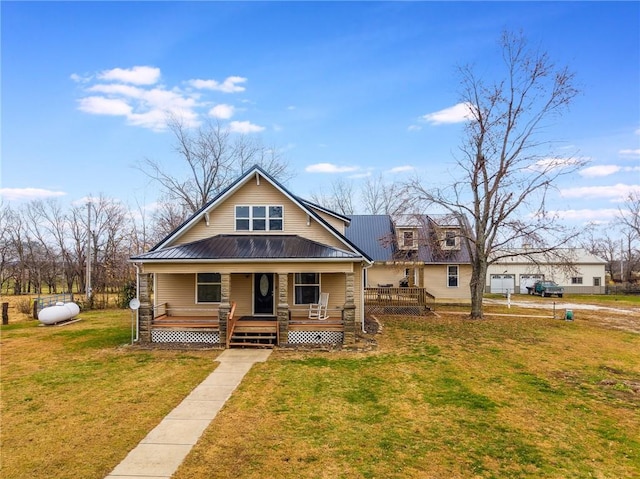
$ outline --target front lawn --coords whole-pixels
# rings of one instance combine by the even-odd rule
[[[227,478],[526,478],[638,478],[640,474],[640,334],[608,328],[598,312],[578,314],[576,321],[553,320],[547,311],[529,309],[520,316],[488,316],[484,321],[471,321],[439,309],[437,318],[382,318],[383,330],[377,337],[378,349],[371,352],[311,352],[275,350],[267,362],[255,365],[175,475],[174,479]],[[103,478],[176,405],[215,368],[218,351],[161,351],[130,348],[130,315],[128,311],[82,313],[83,321],[60,327],[38,327],[35,321],[2,327],[2,420],[1,477],[6,478]]]

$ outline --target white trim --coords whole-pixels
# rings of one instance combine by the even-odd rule
[[[236,204],[234,207],[234,229],[235,233],[248,231],[249,232],[284,232],[285,228],[285,209],[283,204]],[[265,207],[265,215],[264,219],[265,223],[265,230],[254,230],[254,220],[264,218],[254,218],[254,207]],[[249,229],[237,229],[237,223],[238,219],[243,220],[249,220]],[[281,217],[277,217],[271,218],[269,214],[269,208],[281,208]],[[237,217],[237,208],[249,208],[249,217]],[[273,220],[280,220],[282,223],[282,229],[270,229],[270,221]]]
[[[210,271],[206,272],[185,273],[188,274],[194,274],[195,286],[195,293],[194,304],[220,304],[222,301],[199,301],[198,294],[198,285],[201,284],[213,285],[220,284],[221,291],[222,281],[222,274],[217,272]],[[220,274],[220,283],[198,283],[198,274]]]
[[[446,267],[446,284],[447,288],[459,288],[460,286],[460,266],[457,264],[447,264]],[[456,286],[453,286],[449,285],[449,268],[451,267],[455,267],[456,269]]]
[[[296,284],[297,286],[295,275],[298,274],[318,274],[318,296],[322,291],[322,273],[318,272],[312,272],[308,271],[306,272],[297,272],[293,273],[293,302],[294,306],[308,306],[309,303],[296,303]],[[315,284],[310,284],[300,283],[299,286],[315,286]]]

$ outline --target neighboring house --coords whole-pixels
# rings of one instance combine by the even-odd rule
[[[361,328],[364,320],[363,291],[364,270],[372,263],[369,256],[344,235],[350,219],[295,196],[260,167],[254,166],[148,252],[130,258],[138,269],[140,308],[138,314],[138,338],[141,343],[192,342],[218,344],[229,347],[235,344],[249,345],[323,343],[354,343],[356,328]],[[309,305],[317,302],[328,293],[327,319],[310,318]]]
[[[352,215],[350,224],[346,231],[346,236],[373,260],[373,265],[365,270],[365,287],[395,286],[416,286],[424,289],[438,301],[452,299],[457,300],[470,298],[469,282],[471,275],[470,256],[465,243],[462,239],[461,229],[469,226],[461,224],[460,220],[450,215],[403,215],[394,219],[388,215]]]
[[[565,293],[600,294],[605,294],[605,261],[581,248],[558,250],[554,256],[528,252],[526,248],[511,251],[515,255],[500,260],[489,266],[487,274],[487,292],[494,293],[500,293],[513,292],[527,295],[527,286],[531,286],[538,280],[551,280],[564,287]],[[568,257],[570,262],[553,258]]]

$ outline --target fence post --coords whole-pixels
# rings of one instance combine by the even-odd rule
[[[9,302],[3,302],[2,305],[2,324],[5,325],[9,324],[8,311]]]
[[[38,319],[38,301],[36,298],[33,303],[32,315],[33,319]]]

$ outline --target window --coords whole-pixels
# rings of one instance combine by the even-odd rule
[[[448,266],[447,267],[448,281],[447,283],[448,287],[458,287],[458,273],[459,273],[457,265],[450,265]]]
[[[403,234],[403,247],[406,248],[413,248],[414,246],[414,232],[412,231],[404,231]]]
[[[306,304],[317,303],[319,299],[320,289],[320,273],[296,273],[294,276],[295,304],[299,305],[302,304]]]
[[[236,231],[283,231],[283,206],[236,206],[235,211]]]
[[[452,231],[447,231],[445,234],[445,246],[448,248],[454,248],[456,245],[456,233]]]
[[[578,285],[583,284],[583,278],[581,277],[572,277],[571,279],[571,283],[575,285]]]
[[[593,286],[599,287],[600,285],[601,287],[601,277],[593,277]]]
[[[197,273],[196,277],[197,287],[197,294],[196,303],[213,303],[221,301],[221,277],[220,273]]]

